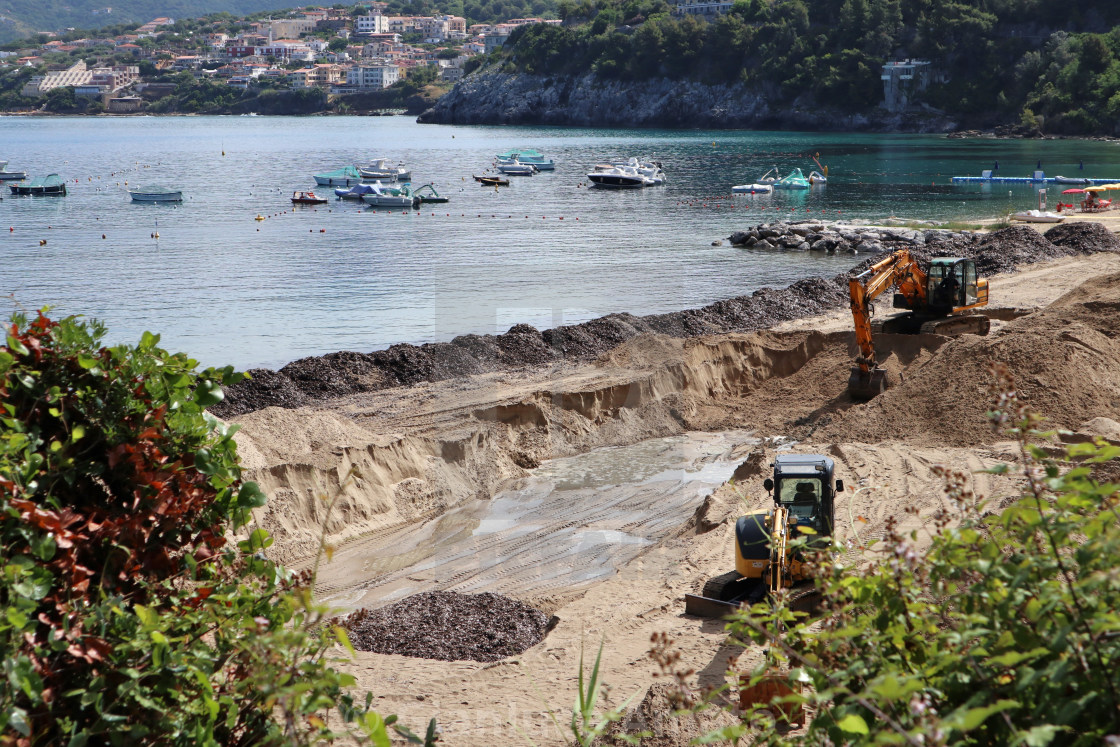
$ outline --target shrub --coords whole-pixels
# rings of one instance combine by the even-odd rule
[[[17,314],[0,349],[0,645],[4,652],[0,682],[0,740],[7,744],[154,744],[209,745],[307,744],[334,738],[325,718],[332,708],[336,727],[387,745],[386,721],[344,692],[354,679],[333,669],[328,656],[337,632],[322,623],[325,611],[312,603],[307,576],[291,573],[267,559],[268,533],[250,527],[251,511],[266,501],[256,483],[242,481],[233,435],[236,430],[204,412],[221,399],[223,387],[244,378],[229,367],[198,372],[196,361],[158,348],[158,337],[146,332],[137,346],[100,347],[103,327],[71,318],[56,322],[41,314],[32,321]],[[241,530],[242,542],[227,541],[229,530]]]
[[[1007,370],[998,367],[992,421],[1019,442],[1025,492],[1004,507],[991,506],[970,493],[966,474],[943,469],[948,507],[932,515],[930,548],[924,553],[915,550],[916,533],[903,534],[895,524],[872,550],[869,568],[843,568],[835,558],[818,558],[825,613],[819,624],[796,619],[785,609],[772,610],[759,621],[743,615],[729,626],[737,635],[769,646],[768,661],[754,673],[757,677],[774,668],[788,668],[790,680],[809,683],[808,692],[791,698],[806,701],[818,711],[804,735],[792,741],[772,723],[762,732],[764,741],[815,744],[872,744],[1099,745],[1120,738],[1120,686],[1115,674],[1120,661],[1120,579],[1115,563],[1120,554],[1120,516],[1117,485],[1098,479],[1114,468],[1120,449],[1102,442],[1063,447],[1060,462],[1035,441],[1049,436],[1019,398]]]

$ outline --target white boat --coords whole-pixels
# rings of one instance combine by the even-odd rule
[[[183,200],[182,191],[154,185],[140,187],[134,190],[129,190],[132,201],[141,202],[180,202]]]
[[[1088,178],[1074,178],[1058,175],[1053,178],[1053,183],[1073,185],[1088,185],[1092,183],[1092,180]]]
[[[773,191],[773,184],[766,184],[757,183],[753,184],[732,186],[732,194],[771,194]]]
[[[629,188],[640,188],[653,185],[653,180],[639,172],[636,168],[628,165],[619,165],[604,164],[596,166],[594,170],[587,174],[587,179],[595,186],[618,189]]]
[[[531,164],[524,164],[515,158],[508,162],[498,162],[496,166],[497,170],[504,174],[522,176],[531,176],[538,171],[537,167]]]
[[[376,207],[401,207],[410,208],[414,206],[415,199],[411,189],[411,185],[407,183],[403,184],[398,188],[391,188],[386,186],[379,181],[374,181],[372,192],[362,195],[362,199],[366,204]]]
[[[363,179],[374,179],[386,181],[411,181],[411,171],[407,169],[401,164],[395,166],[391,166],[386,159],[376,159],[368,165],[357,167],[359,173]]]
[[[643,162],[633,156],[624,162],[613,162],[612,165],[617,166],[626,166],[634,169],[651,181],[645,186],[658,186],[664,184],[664,175],[660,162]]]
[[[540,171],[551,171],[555,169],[555,164],[552,159],[548,159],[534,149],[515,149],[496,155],[497,163],[508,163],[516,159],[521,163],[532,165]]]
[[[1037,210],[1029,210],[1011,214],[1010,219],[1026,222],[1039,223],[1058,223],[1063,221],[1065,217],[1056,213]]]

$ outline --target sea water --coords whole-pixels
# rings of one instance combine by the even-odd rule
[[[0,294],[11,297],[4,311],[52,306],[52,315],[81,314],[107,322],[110,342],[136,342],[145,329],[160,334],[164,348],[187,353],[207,365],[275,368],[300,357],[344,350],[368,352],[402,342],[444,341],[463,333],[500,333],[519,322],[545,329],[623,311],[640,315],[690,308],[814,275],[830,276],[848,269],[858,257],[733,248],[725,239],[732,231],[778,219],[878,220],[889,217],[940,221],[991,218],[1038,205],[1036,186],[951,185],[951,175],[976,175],[998,163],[1001,175],[1023,176],[1040,167],[1050,175],[1120,177],[1118,145],[1092,141],[960,140],[941,136],[710,131],[616,130],[418,125],[409,117],[0,117],[0,160],[35,177],[56,171],[68,181],[68,197],[5,197],[0,204]],[[373,210],[353,202],[335,202],[332,188],[316,187],[312,175],[379,158],[411,167],[414,186],[430,182],[451,201],[414,210]],[[589,188],[585,174],[602,161],[629,156],[660,161],[668,177],[664,186],[618,192]],[[510,177],[511,187],[485,189],[471,178],[493,169],[494,154],[517,147],[533,147],[556,161],[556,170],[526,178]],[[731,197],[731,186],[754,181],[774,165],[783,175],[797,166],[807,175],[819,165],[829,167],[828,185],[803,192]],[[132,204],[126,190],[154,183],[183,190],[182,204]],[[291,192],[311,188],[332,198],[322,207],[291,206]],[[1051,206],[1062,188],[1049,187]]]

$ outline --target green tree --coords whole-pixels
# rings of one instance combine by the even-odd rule
[[[333,739],[337,730],[387,745],[386,721],[346,693],[354,679],[333,669],[329,660],[337,632],[325,621],[325,610],[312,603],[306,574],[294,574],[268,560],[269,535],[251,526],[252,510],[266,503],[256,484],[242,481],[231,427],[206,414],[205,408],[221,400],[223,387],[244,378],[230,368],[197,370],[197,362],[159,349],[157,336],[146,333],[136,346],[101,347],[102,325],[70,318],[55,322],[41,314],[33,320],[16,315],[0,351],[0,647],[5,652],[0,680],[0,740],[7,744],[298,745]],[[327,710],[336,711],[333,729],[326,722]],[[226,541],[236,531],[241,541]]]

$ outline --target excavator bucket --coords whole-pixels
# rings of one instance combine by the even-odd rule
[[[888,387],[887,373],[884,369],[876,368],[866,371],[862,370],[859,366],[854,366],[851,370],[848,386],[848,390],[853,399],[862,401],[869,400],[885,391]]]

